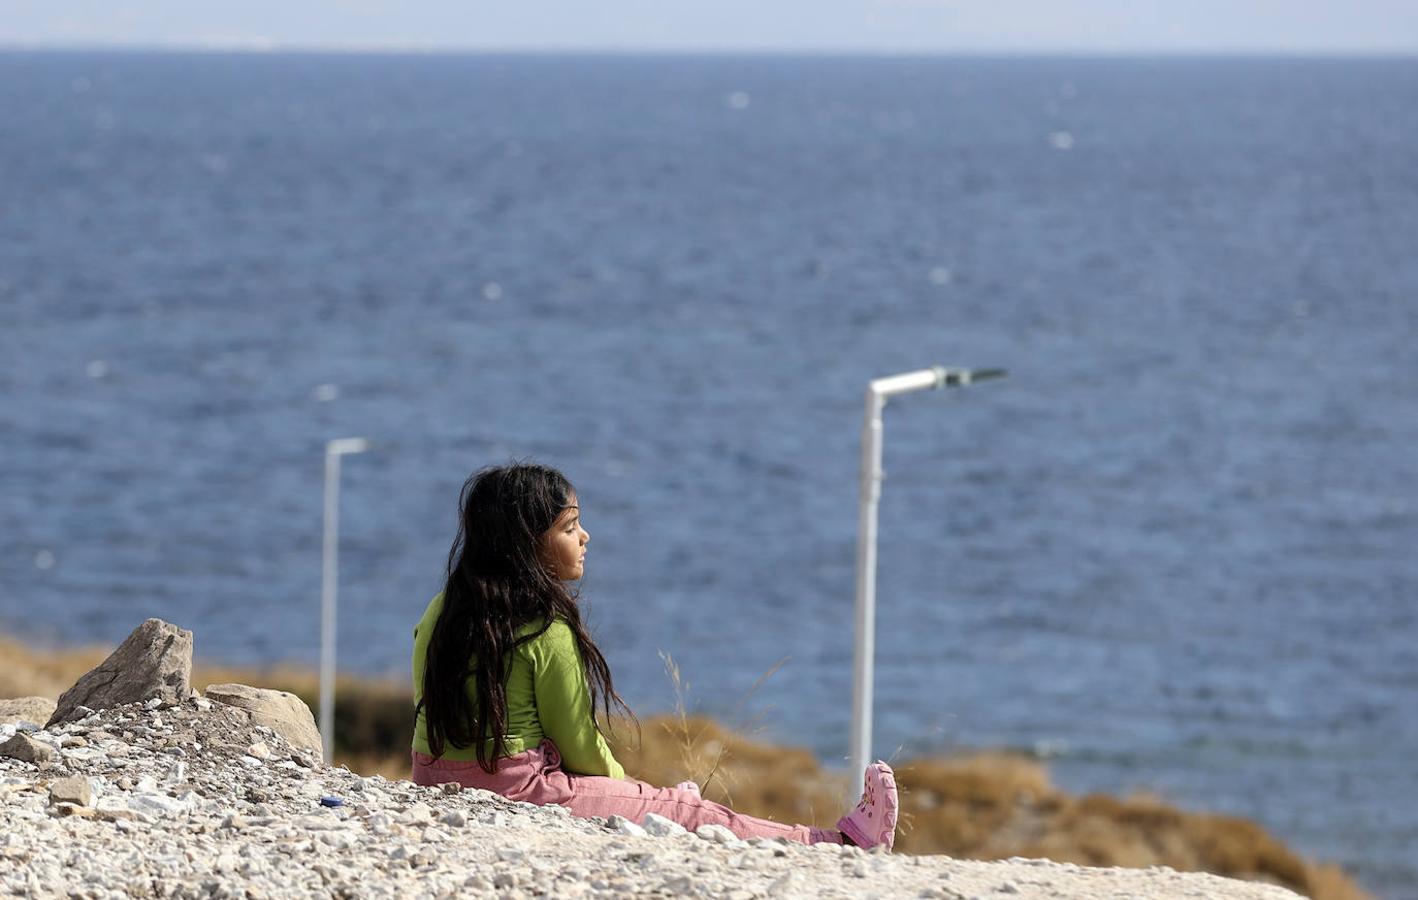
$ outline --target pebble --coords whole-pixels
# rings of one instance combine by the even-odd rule
[[[719,844],[731,844],[738,841],[737,836],[725,826],[716,824],[706,824],[698,827],[695,831],[696,836],[708,841]]]
[[[694,879],[686,875],[680,875],[672,878],[661,885],[661,889],[668,892],[673,895],[685,895],[693,892],[695,887]]]
[[[459,810],[449,810],[440,817],[440,822],[451,827],[460,828],[466,825],[468,820],[466,814]]]
[[[56,755],[54,749],[44,742],[37,740],[24,732],[17,732],[0,746],[0,756],[14,759],[24,762],[43,764],[52,761]]]
[[[795,874],[792,872],[787,872],[771,882],[766,889],[766,893],[770,896],[788,896],[795,893]]]
[[[660,837],[672,837],[687,834],[687,830],[679,824],[669,819],[654,813],[647,813],[642,821],[642,829],[651,836]]]
[[[89,806],[92,798],[92,791],[88,779],[80,776],[72,776],[55,781],[51,785],[49,791],[49,799],[51,804],[67,803],[79,806]]]
[[[616,815],[612,815],[608,821],[608,825],[620,834],[635,837],[643,837],[647,835],[646,829],[635,823],[623,817]]]

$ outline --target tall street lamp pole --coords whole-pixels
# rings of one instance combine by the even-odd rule
[[[938,366],[873,380],[868,385],[863,426],[860,480],[859,531],[856,562],[856,587],[852,731],[850,744],[849,781],[852,798],[861,790],[863,772],[871,751],[874,661],[878,512],[882,477],[882,413],[889,397],[916,391],[966,385],[989,378],[1002,377],[1007,373],[1002,369],[968,369]]]
[[[327,764],[332,761],[334,716],[334,683],[336,667],[336,615],[338,580],[338,527],[341,456],[364,452],[370,446],[364,438],[345,438],[328,441],[325,454],[324,521],[321,609],[321,656],[319,682],[319,728],[324,760]]]

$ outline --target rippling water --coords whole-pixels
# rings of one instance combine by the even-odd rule
[[[1418,351],[1418,61],[1026,60],[90,55],[6,54],[0,70],[0,627],[47,642],[116,641],[148,614],[195,628],[201,656],[244,662],[317,658],[322,444],[333,436],[366,435],[375,449],[344,464],[340,661],[351,670],[403,673],[412,625],[438,583],[461,479],[475,466],[528,454],[563,467],[578,485],[592,541],[584,596],[624,693],[645,711],[674,703],[658,650],[680,662],[695,706],[838,759],[846,755],[860,397],[868,378],[937,363],[1009,367],[1010,379],[888,407],[879,592],[878,752],[1009,745],[1048,755],[1056,779],[1069,790],[1151,788],[1183,806],[1253,816],[1303,852],[1342,862],[1383,897],[1418,896],[1418,669],[1413,601],[1418,594]],[[742,704],[756,679],[786,655],[786,664]]]

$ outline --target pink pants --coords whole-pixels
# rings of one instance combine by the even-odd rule
[[[651,812],[672,820],[692,831],[704,824],[723,825],[739,838],[782,838],[806,844],[822,842],[842,843],[840,832],[801,825],[784,825],[764,819],[739,814],[718,803],[703,798],[695,791],[673,788],[657,788],[640,781],[564,773],[559,752],[550,740],[544,740],[537,748],[498,760],[496,773],[486,773],[476,761],[437,760],[413,750],[413,783],[428,786],[449,782],[490,791],[515,801],[566,806],[575,817],[609,817],[616,814],[638,824]]]

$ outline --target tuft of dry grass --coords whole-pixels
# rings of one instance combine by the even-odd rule
[[[670,747],[677,747],[683,776],[664,784],[694,781],[699,787],[702,795],[728,805],[733,805],[733,779],[720,772],[732,740],[713,739],[706,742],[706,729],[713,727],[733,738],[757,725],[757,717],[746,726],[735,725],[732,733],[726,732],[711,720],[700,717],[691,717],[688,710],[689,685],[682,677],[679,667],[671,655],[660,652],[675,698],[673,715],[659,719],[660,731],[670,736]],[[746,705],[768,679],[782,667],[788,658],[784,657],[763,673],[740,699],[729,715],[732,720],[739,720]],[[612,727],[609,739],[619,761],[639,750],[639,744],[634,745],[634,751],[624,740],[621,733]],[[653,744],[658,749],[669,752],[661,740]],[[711,751],[706,755],[701,748],[707,747]],[[636,736],[643,741],[643,733]]]
[[[967,756],[902,760],[894,763],[903,804],[897,851],[990,860],[1022,856],[1088,865],[1142,867],[1157,865],[1278,884],[1317,900],[1373,900],[1338,866],[1305,860],[1248,819],[1182,811],[1153,796],[1068,795],[1052,785],[1046,768],[1036,760],[1015,753],[987,752]],[[695,779],[706,796],[752,815],[831,828],[840,812],[845,776],[823,770],[814,755],[805,749],[762,742],[686,711],[687,687],[670,657],[665,663],[677,696],[675,713],[646,719],[638,732],[627,723],[615,722],[609,738],[616,756],[633,776],[657,785]],[[342,677],[337,684],[335,760],[353,771],[400,779],[409,777],[412,710],[407,684]],[[54,698],[112,651],[101,647],[40,653],[0,636],[0,698],[37,695]],[[227,681],[292,691],[314,709],[319,681],[314,671],[293,667],[250,669],[201,665],[194,667],[194,687]]]
[[[756,742],[726,728],[709,718],[676,715],[647,718],[638,746],[619,740],[620,728],[609,739],[614,754],[632,776],[652,784],[667,785],[686,780],[700,781],[702,773],[712,772],[714,777],[702,781],[703,796],[750,814],[786,821],[831,825],[838,816],[845,784],[842,778],[823,771],[811,751]],[[692,737],[687,747],[682,736],[687,732]]]

